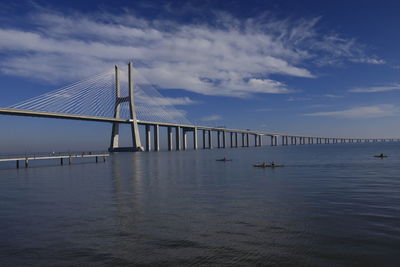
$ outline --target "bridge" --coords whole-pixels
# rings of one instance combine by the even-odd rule
[[[167,127],[167,136],[168,150],[188,150],[188,133],[191,133],[193,140],[193,149],[198,149],[198,135],[202,133],[202,149],[213,149],[213,135],[217,140],[217,148],[250,147],[250,138],[254,139],[253,146],[261,146],[268,141],[271,146],[283,145],[328,144],[364,142],[377,142],[400,141],[400,139],[374,138],[355,138],[308,136],[280,133],[225,128],[195,125],[189,121],[164,98],[158,92],[147,80],[140,86],[135,86],[133,76],[134,69],[131,61],[128,65],[127,79],[120,79],[120,70],[116,65],[114,71],[98,75],[60,89],[16,104],[5,108],[0,108],[0,114],[4,115],[38,117],[111,123],[112,127],[109,152],[160,151],[160,127]],[[130,125],[132,146],[126,147],[119,147],[119,128],[120,124]],[[138,126],[145,127],[145,145],[143,148]],[[121,89],[121,82],[127,82],[126,90]],[[123,92],[126,96],[121,96]]]

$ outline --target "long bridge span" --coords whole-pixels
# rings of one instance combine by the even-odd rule
[[[203,149],[209,149],[213,148],[213,132],[216,133],[217,148],[250,147],[250,137],[254,140],[254,146],[262,146],[266,138],[269,138],[269,144],[272,146],[283,145],[324,144],[349,143],[360,142],[377,142],[400,141],[400,139],[390,138],[359,138],[335,137],[309,136],[248,130],[234,129],[196,125],[186,123],[145,120],[138,119],[136,110],[135,99],[135,90],[133,80],[133,72],[132,63],[128,63],[128,96],[121,97],[121,92],[118,66],[115,67],[114,80],[115,91],[111,99],[113,112],[113,116],[100,116],[105,113],[98,112],[91,115],[85,114],[73,114],[79,112],[69,112],[71,108],[82,103],[67,104],[60,102],[59,98],[68,98],[73,90],[77,90],[78,86],[64,88],[54,93],[46,94],[42,97],[31,99],[21,104],[6,108],[0,108],[0,114],[4,115],[38,117],[46,118],[90,121],[112,123],[112,130],[109,151],[114,152],[137,151],[160,151],[160,127],[167,127],[167,136],[168,150],[184,150],[188,149],[188,137],[187,133],[192,132],[193,143],[193,149],[198,149],[198,138],[199,132],[202,136],[202,141]],[[132,146],[128,147],[119,147],[119,124],[127,124],[131,126]],[[145,145],[143,148],[138,126],[141,125],[145,127]],[[128,117],[123,118],[121,115],[122,107],[124,103],[128,104]],[[104,103],[96,99],[92,98],[93,102],[99,102],[101,103],[90,103],[97,106],[97,112]],[[68,112],[54,112],[56,105],[69,107],[59,110]],[[77,102],[73,96],[70,102]],[[160,97],[152,95],[152,98]],[[175,142],[172,141],[175,136]],[[82,98],[82,94],[78,97]],[[32,110],[35,108],[39,110]]]

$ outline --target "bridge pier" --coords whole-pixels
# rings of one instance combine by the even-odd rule
[[[167,129],[168,130],[168,134],[167,138],[168,140],[168,150],[171,151],[172,151],[172,145],[173,141],[172,137],[173,139],[172,134],[172,127],[170,126],[169,125]]]
[[[208,130],[208,139],[209,137],[208,141],[209,145],[208,148],[211,149],[212,149],[212,131],[210,130]]]
[[[233,134],[235,133],[231,132],[230,133],[230,147],[233,148],[234,147],[233,142]]]
[[[181,128],[180,130],[181,127],[177,126],[176,128],[175,126],[176,136],[176,149],[178,152],[181,148],[180,137],[180,132]]]
[[[216,132],[217,136],[217,148],[221,148],[220,132],[220,131],[217,130]]]
[[[153,127],[154,133],[154,151],[158,151],[160,150],[159,135],[159,125],[155,124]]]
[[[206,149],[206,130],[202,130],[203,136],[203,149]]]
[[[182,149],[185,150],[187,149],[187,130],[188,129],[184,128],[181,130],[183,131],[182,134],[183,134],[182,139]]]
[[[145,132],[146,146],[146,150],[147,152],[151,150],[151,136],[150,125],[146,125],[145,128]]]
[[[222,131],[222,144],[223,148],[226,148],[226,132],[224,131]]]
[[[194,127],[193,130],[193,149],[196,150],[198,149],[198,140],[197,142],[198,136],[198,131],[197,127]]]
[[[239,133],[235,132],[235,146],[237,149],[238,145],[238,134]]]

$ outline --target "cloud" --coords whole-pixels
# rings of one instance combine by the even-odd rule
[[[379,86],[365,87],[361,87],[350,89],[349,92],[358,93],[366,93],[383,92],[396,90],[400,90],[400,84],[398,83],[394,84],[385,86]]]
[[[393,116],[399,114],[400,110],[399,108],[393,105],[389,104],[385,104],[381,105],[369,106],[364,106],[356,107],[344,110],[337,111],[323,112],[318,112],[314,113],[302,114],[305,116],[311,116],[316,117],[325,116],[343,118],[375,118]]]
[[[222,119],[222,116],[218,115],[214,114],[216,115],[212,115],[206,116],[201,118],[202,121],[218,121]]]
[[[289,102],[297,102],[308,101],[312,99],[309,97],[290,97],[286,100]]]
[[[350,60],[357,63],[365,63],[377,65],[381,65],[386,63],[386,61],[382,59],[376,58],[370,58],[367,57],[363,58],[355,58]]]
[[[196,101],[195,101],[188,97],[179,97],[175,98],[160,96],[155,97],[153,96],[142,95],[139,94],[136,96],[136,100],[141,103],[146,103],[147,105],[158,106],[162,105],[160,106],[189,105],[197,104],[200,102]]]
[[[247,97],[258,93],[269,94],[283,94],[292,92],[286,84],[273,77],[285,76],[307,78],[315,78],[309,67],[322,62],[316,62],[323,57],[326,62],[361,61],[367,57],[359,44],[354,40],[332,35],[321,34],[316,29],[319,18],[292,20],[278,20],[271,15],[244,20],[236,19],[225,13],[218,13],[205,23],[180,24],[171,20],[152,20],[139,17],[128,11],[120,14],[98,13],[59,12],[36,7],[25,17],[20,18],[20,24],[32,26],[21,28],[13,21],[3,24],[12,26],[0,28],[0,72],[11,75],[40,79],[50,82],[71,82],[111,68],[115,64],[124,64],[129,60],[134,60],[137,71],[147,78],[156,87],[162,89],[181,89],[207,95],[219,95],[235,97]]]
[[[341,98],[345,96],[341,95],[337,95],[331,94],[326,94],[322,96],[325,96],[323,97],[330,98]]]

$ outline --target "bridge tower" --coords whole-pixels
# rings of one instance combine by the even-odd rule
[[[124,152],[143,151],[143,146],[142,148],[136,114],[134,98],[134,82],[132,77],[133,71],[132,62],[129,62],[128,67],[128,77],[129,95],[126,97],[121,97],[120,92],[119,71],[118,66],[115,66],[115,91],[116,89],[115,99],[114,118],[119,119],[121,110],[121,104],[125,102],[129,102],[130,117],[130,121],[132,140],[132,147],[119,147],[119,123],[114,121],[112,128],[111,140],[109,150],[109,152]]]

